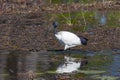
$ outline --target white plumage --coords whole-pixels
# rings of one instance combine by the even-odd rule
[[[59,73],[71,73],[75,71],[78,71],[79,67],[80,69],[81,64],[81,60],[78,60],[75,58],[65,56],[66,63],[65,61],[64,64],[60,65],[57,69],[56,72]],[[76,62],[76,60],[77,60],[77,61]]]
[[[79,37],[75,34],[71,32],[65,31],[63,31],[57,32],[56,29],[58,25],[58,23],[57,22],[53,22],[54,32],[55,36],[60,42],[61,43],[65,45],[64,50],[68,49],[69,48],[77,46],[82,44],[85,45],[87,44],[88,39],[83,37]]]
[[[68,49],[69,48],[74,47],[78,45],[81,45],[81,42],[79,37],[73,33],[66,31],[59,31],[61,32],[57,32],[55,35],[55,36],[59,41],[65,45],[64,50]]]

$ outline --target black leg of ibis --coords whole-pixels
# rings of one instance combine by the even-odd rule
[[[65,50],[64,51],[63,49],[62,54],[65,55]]]
[[[70,47],[68,50],[68,56],[70,57],[71,56],[70,51]]]

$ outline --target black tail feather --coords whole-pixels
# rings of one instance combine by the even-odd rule
[[[87,43],[88,39],[84,37],[81,36],[80,38],[81,42],[83,45],[87,45]]]

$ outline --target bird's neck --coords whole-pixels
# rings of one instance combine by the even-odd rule
[[[57,34],[57,30],[58,29],[54,28],[54,34]]]

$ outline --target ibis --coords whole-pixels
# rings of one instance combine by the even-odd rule
[[[64,50],[71,49],[69,48],[75,47],[81,45],[87,45],[87,43],[88,39],[84,37],[79,37],[75,34],[71,32],[67,31],[61,31],[57,32],[58,22],[54,21],[52,25],[53,25],[54,30],[54,34],[55,36],[60,42],[61,43],[65,45]]]

